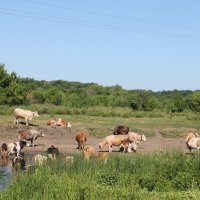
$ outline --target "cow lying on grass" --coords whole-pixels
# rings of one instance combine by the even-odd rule
[[[68,123],[67,121],[60,118],[58,119],[51,119],[47,121],[47,125],[54,126],[58,126],[70,128],[72,127],[69,121]]]
[[[41,129],[39,130],[29,129],[31,130],[23,130],[18,132],[18,136],[19,140],[27,141],[31,141],[31,145],[30,146],[34,147],[34,143],[37,138],[39,137],[43,137],[45,136]],[[27,146],[29,146],[28,143]]]
[[[106,137],[105,138],[100,144],[99,142],[99,149],[100,149],[105,146],[107,145],[109,149],[109,153],[113,152],[112,151],[112,146],[120,146],[124,147],[123,153],[124,152],[127,150],[129,142],[128,137],[128,135],[110,135]]]
[[[19,118],[24,119],[25,119],[26,123],[27,126],[29,122],[29,121],[33,119],[35,117],[39,117],[39,115],[37,111],[34,112],[29,110],[19,109],[21,108],[17,108],[14,110],[14,114],[15,122],[16,124],[20,123],[18,121]]]

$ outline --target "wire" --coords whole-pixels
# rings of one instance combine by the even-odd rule
[[[116,31],[131,32],[142,34],[151,34],[165,36],[175,37],[179,38],[181,37],[193,39],[200,39],[199,37],[192,36],[188,35],[171,33],[161,32],[152,30],[144,29],[139,29],[121,26],[112,25],[86,21],[73,19],[74,18],[59,18],[52,16],[46,15],[30,12],[16,10],[4,8],[0,8],[0,14],[16,16],[20,17],[33,19],[47,21],[57,23],[65,23],[69,24],[82,26],[86,27],[103,29]]]
[[[164,26],[180,28],[186,29],[199,30],[200,30],[200,27],[196,27],[181,25],[165,23],[156,21],[152,21],[148,20],[140,19],[133,18],[121,16],[112,15],[103,13],[95,12],[87,10],[78,9],[74,8],[65,7],[58,5],[54,4],[50,4],[37,1],[27,0],[19,0],[22,1],[34,4],[36,4],[48,7],[58,8],[61,9],[70,10],[78,12],[100,16],[109,17],[123,20],[127,20],[131,21],[140,22],[148,24],[152,24]]]

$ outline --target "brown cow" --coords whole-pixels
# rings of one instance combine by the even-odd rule
[[[77,141],[78,145],[77,149],[81,149],[79,150],[83,149],[87,140],[87,136],[86,132],[82,131],[80,131],[76,134],[75,139]]]
[[[105,162],[107,161],[108,157],[109,154],[106,152],[97,152],[93,146],[87,145],[89,146],[84,147],[83,150],[83,156],[85,160],[88,160],[92,157],[98,159],[96,160],[101,160]]]
[[[129,130],[129,127],[125,126],[116,126],[114,130],[113,134],[116,135],[128,134]]]

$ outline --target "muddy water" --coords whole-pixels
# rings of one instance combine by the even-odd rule
[[[12,166],[12,158],[14,157],[10,157],[9,159],[5,161],[1,160],[0,161],[0,192],[4,191],[11,181],[14,175],[15,170]],[[42,152],[38,152],[36,153],[28,153],[28,154],[26,153],[25,157],[25,161],[26,165],[34,165],[33,157],[37,154]]]
[[[11,181],[12,173],[12,167],[7,165],[8,166],[0,166],[0,192],[2,192],[10,182]]]

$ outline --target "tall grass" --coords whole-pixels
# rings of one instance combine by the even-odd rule
[[[0,199],[39,199],[43,200],[50,199],[85,199],[92,200],[105,199],[105,200],[130,199],[199,199],[200,195],[200,167],[200,156],[195,157],[189,156],[177,151],[165,152],[162,154],[153,154],[143,155],[135,154],[133,155],[123,154],[116,156],[114,155],[110,157],[107,163],[97,162],[96,160],[84,161],[80,155],[75,155],[74,164],[66,164],[61,158],[56,161],[50,161],[45,165],[37,168],[32,173],[24,172],[18,172],[12,182],[4,192],[0,194]]]
[[[130,108],[126,107],[127,108],[121,107],[100,107],[102,106],[96,107],[83,107],[79,108],[75,107],[60,106],[56,106],[51,104],[30,104],[32,105],[23,106],[25,105],[18,106],[14,106],[0,105],[0,115],[11,115],[16,107],[33,110],[33,111],[37,111],[41,114],[58,115],[82,115],[93,116],[110,117],[114,117],[129,118],[133,117],[138,118],[165,118],[182,117],[188,120],[197,121],[200,119],[200,113],[195,113],[189,110],[179,113],[169,113],[165,111],[158,110],[152,111],[146,112],[148,111],[134,111]]]

